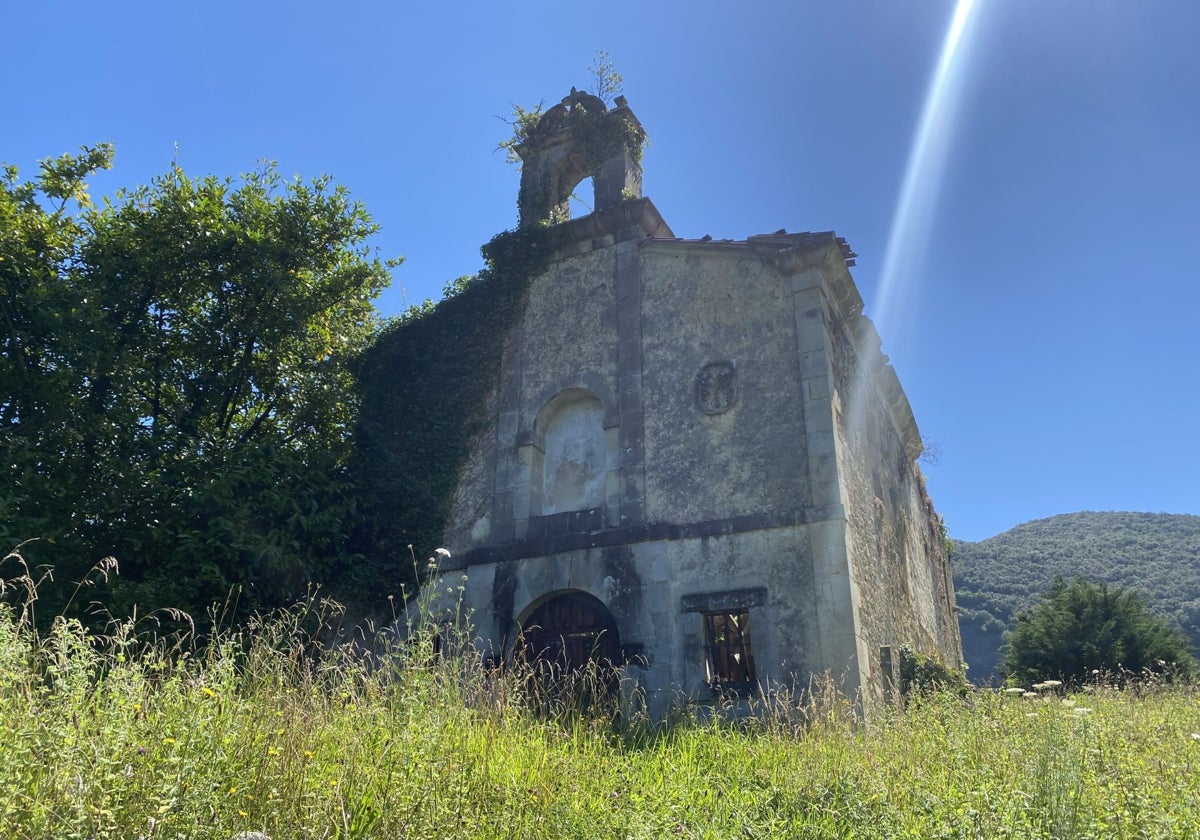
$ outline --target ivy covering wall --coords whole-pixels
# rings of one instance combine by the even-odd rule
[[[360,492],[359,532],[355,536],[364,563],[344,585],[360,593],[368,603],[415,581],[414,559],[423,561],[440,545],[461,468],[469,453],[470,443],[491,419],[485,409],[498,381],[504,338],[521,317],[530,281],[545,270],[558,245],[560,228],[543,224],[499,234],[482,248],[486,268],[473,277],[463,278],[447,288],[447,296],[435,306],[415,307],[386,328],[363,359],[359,375],[361,407],[356,434],[355,471]]]

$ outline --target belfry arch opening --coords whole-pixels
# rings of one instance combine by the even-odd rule
[[[575,218],[589,214],[595,209],[595,192],[594,177],[588,176],[576,184],[567,198],[567,210],[569,218]]]
[[[549,192],[552,207],[551,216],[553,222],[565,221],[573,217],[590,213],[595,201],[592,173],[587,163],[581,155],[573,154],[564,158],[553,171],[550,179]],[[584,212],[578,212],[586,204],[587,208]]]

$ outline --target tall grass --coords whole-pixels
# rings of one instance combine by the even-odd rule
[[[1098,686],[1078,696],[935,695],[862,722],[813,694],[804,707],[776,703],[751,720],[734,721],[684,708],[670,724],[653,728],[613,705],[579,715],[565,699],[542,697],[526,674],[491,672],[443,634],[435,657],[432,635],[419,632],[393,646],[322,645],[323,605],[311,602],[241,631],[227,631],[203,646],[144,636],[128,621],[99,636],[61,619],[41,636],[19,609],[0,608],[0,837],[28,838],[222,838],[253,829],[284,838],[655,838],[1087,838],[1200,837],[1200,699],[1190,687],[1120,690]]]

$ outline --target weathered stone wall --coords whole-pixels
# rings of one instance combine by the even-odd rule
[[[808,502],[804,415],[799,393],[794,323],[784,281],[745,249],[709,244],[670,243],[673,247],[650,247],[642,250],[643,383],[645,418],[646,508],[649,521],[692,522],[749,515],[802,511]],[[731,402],[702,408],[698,403],[698,378],[709,364],[727,363],[732,371]]]
[[[662,222],[651,204],[644,200],[572,222],[557,261],[531,282],[526,308],[507,338],[495,392],[483,408],[488,419],[462,469],[446,541],[454,556],[436,587],[446,609],[460,593],[488,654],[506,656],[522,621],[547,599],[565,592],[587,593],[601,602],[617,623],[630,674],[642,684],[655,715],[681,699],[712,699],[705,681],[704,612],[747,611],[758,680],[767,688],[828,671],[844,676],[846,689],[881,693],[880,647],[906,644],[956,665],[960,647],[941,530],[913,460],[920,448],[914,421],[846,270],[847,250],[830,234],[770,235],[735,244],[646,238]],[[856,390],[853,379],[861,358],[870,384]]]
[[[611,409],[617,385],[614,256],[612,249],[600,248],[553,264],[548,271],[531,281],[524,313],[506,338],[500,381],[481,413],[490,420],[472,443],[471,454],[460,470],[460,482],[453,501],[445,542],[454,555],[517,538],[512,522],[542,514],[541,477],[534,472],[544,467],[540,457],[545,442],[537,436],[538,414],[556,394],[571,388],[584,388],[606,403],[610,413],[603,425],[610,430],[618,422]]]
[[[553,264],[547,272],[533,281],[529,294],[529,301],[518,328],[521,347],[520,402],[523,427],[557,393],[584,376],[603,388],[603,393],[615,393],[617,356],[615,269],[615,253],[608,247]]]
[[[914,455],[921,446],[906,403],[890,385],[895,375],[878,355],[877,338],[868,320],[860,319],[858,335],[866,337],[865,359],[861,359],[842,322],[832,323],[831,334],[840,407],[838,414],[839,464],[846,492],[849,562],[860,593],[857,621],[860,649],[868,651],[866,687],[874,694],[883,688],[879,654],[881,646],[909,646],[952,667],[960,666],[961,650],[942,525],[929,500]],[[855,375],[870,377],[867,383],[856,382]]]
[[[701,609],[748,605],[758,678],[764,687],[794,686],[795,679],[826,670],[813,643],[820,631],[814,606],[808,528],[797,526],[731,534],[644,541],[627,545],[578,549],[511,561],[476,564],[444,574],[434,586],[437,613],[449,616],[463,609],[472,616],[485,654],[501,657],[507,654],[522,620],[549,597],[572,590],[596,596],[610,610],[620,630],[622,646],[629,658],[627,673],[643,687],[651,713],[659,717],[682,700],[705,702],[713,698],[705,683]]]

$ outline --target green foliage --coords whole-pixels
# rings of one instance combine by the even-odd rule
[[[1143,599],[1135,592],[1079,578],[1069,582],[1060,577],[1055,580],[1039,605],[1018,615],[1013,629],[1009,634],[1004,670],[1009,679],[1026,683],[1053,678],[1077,685],[1100,674],[1129,674],[1135,679],[1151,674],[1189,678],[1194,667],[1183,636],[1160,619],[1150,614]]]
[[[520,316],[530,281],[544,269],[557,241],[554,227],[536,226],[500,234],[482,248],[486,266],[478,275],[453,282],[441,303],[414,308],[384,329],[365,356],[360,376],[361,406],[356,434],[355,476],[361,490],[360,527],[356,542],[365,560],[352,574],[368,590],[372,583],[398,573],[397,557],[426,556],[442,544],[444,528],[460,470],[477,435],[484,432],[489,400],[497,387],[504,338]]]
[[[965,675],[962,670],[950,668],[936,658],[928,656],[907,646],[902,646],[899,651],[899,660],[902,694],[906,696],[917,695],[925,696],[949,692],[962,695],[966,693],[969,687]]]
[[[287,602],[304,593],[308,580],[336,578],[335,569],[354,562],[343,545],[355,499],[345,471],[355,413],[354,363],[375,332],[373,299],[388,282],[387,265],[369,255],[365,241],[376,229],[361,206],[327,178],[284,183],[269,166],[240,180],[189,177],[177,166],[147,187],[121,193],[98,209],[88,206],[84,177],[111,159],[111,149],[104,147],[42,163],[42,173],[34,183],[19,183],[12,167],[0,191],[0,305],[5,353],[0,361],[0,449],[12,481],[0,502],[0,539],[42,538],[24,548],[31,564],[51,566],[63,587],[43,592],[45,614],[56,611],[93,561],[112,554],[122,569],[105,603],[116,610],[172,605],[200,615],[240,587],[235,615]],[[76,217],[62,212],[67,198],[82,205]],[[57,210],[42,209],[37,195],[59,202]]]
[[[633,149],[639,162],[646,143],[645,134],[631,124],[622,121],[623,125],[590,139],[590,146],[584,152],[590,166],[601,164],[622,148]],[[499,118],[511,128],[511,135],[497,143],[497,149],[505,152],[507,162],[520,168],[522,161],[516,149],[527,141],[545,112],[545,100],[529,108],[513,103],[510,118]],[[591,77],[590,92],[611,109],[615,100],[623,91],[623,77],[616,69],[608,52],[598,49],[588,70]],[[588,128],[585,137],[596,133],[594,128]],[[587,114],[594,120],[599,114]]]
[[[615,98],[623,93],[623,76],[617,71],[609,53],[603,50],[597,50],[594,55],[593,62],[588,68],[592,78],[591,93],[601,99],[610,108],[614,103]]]
[[[520,168],[523,162],[517,150],[519,146],[526,142],[537,125],[544,113],[544,99],[531,108],[526,108],[516,103],[512,103],[512,110],[510,118],[498,117],[511,128],[511,135],[497,143],[497,149],[505,152],[507,162]]]
[[[985,679],[998,668],[1003,633],[1012,627],[1018,612],[1031,608],[1059,574],[1068,578],[1078,575],[1124,587],[1135,587],[1146,594],[1151,610],[1183,629],[1194,650],[1200,650],[1200,516],[1141,513],[1085,512],[1058,516],[1026,523],[990,539],[974,543],[954,541],[955,586],[966,658],[972,679]]]

